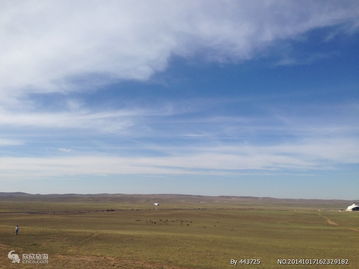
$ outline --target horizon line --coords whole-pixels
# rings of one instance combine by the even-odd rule
[[[13,192],[0,192],[0,195],[5,194],[10,194],[17,195],[15,194],[36,195],[46,196],[53,195],[61,195],[59,196],[74,195],[90,196],[99,195],[111,195],[142,196],[146,196],[157,195],[162,196],[166,195],[189,196],[212,197],[226,197],[247,198],[270,199],[283,200],[316,200],[329,201],[327,200],[336,201],[359,201],[359,199],[352,199],[330,198],[297,198],[299,197],[293,198],[266,196],[261,196],[239,195],[212,195],[194,194],[172,193],[110,193],[106,192],[92,193],[33,193],[27,192],[15,191]]]

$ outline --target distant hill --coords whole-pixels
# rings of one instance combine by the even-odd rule
[[[70,202],[96,202],[103,203],[110,202],[144,204],[156,202],[170,204],[214,204],[221,205],[232,204],[255,205],[264,205],[269,204],[273,205],[300,206],[306,207],[309,206],[322,207],[333,206],[341,208],[353,202],[352,200],[304,199],[283,199],[267,197],[234,196],[212,196],[194,195],[172,194],[109,194],[105,193],[95,194],[32,194],[21,192],[0,192],[0,201],[25,201]]]

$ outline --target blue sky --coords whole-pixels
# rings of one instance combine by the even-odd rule
[[[145,1],[135,5],[130,1],[75,1],[10,1],[1,3],[0,22],[0,191],[22,191],[34,193],[174,193],[216,195],[242,195],[296,198],[325,198],[358,199],[359,179],[359,52],[359,5],[356,1],[266,1],[260,3],[250,1],[184,1],[180,4],[157,0],[155,5]]]

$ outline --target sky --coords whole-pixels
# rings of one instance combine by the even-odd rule
[[[34,193],[172,193],[211,195],[266,196],[282,198],[359,199],[359,2],[355,0],[296,1],[292,0],[234,1],[221,0],[147,1],[54,1],[0,1],[0,192],[20,191]]]

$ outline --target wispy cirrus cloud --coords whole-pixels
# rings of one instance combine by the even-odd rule
[[[52,112],[29,112],[23,111],[18,112],[4,111],[0,111],[0,126],[7,127],[28,128],[28,127],[41,129],[42,128],[49,129],[53,128],[58,129],[88,129],[95,130],[98,132],[114,132],[123,130],[133,125],[132,118],[139,112],[131,111],[123,111],[119,110],[115,111],[104,111],[100,112],[82,111]]]
[[[72,149],[70,148],[58,148],[58,151],[61,152],[68,153],[72,152]]]
[[[71,136],[65,135],[66,139],[63,145],[54,144],[56,140],[50,140],[48,145],[42,143],[42,148],[55,147],[53,152],[46,151],[41,154],[28,157],[21,154],[17,156],[3,156],[0,160],[0,179],[15,178],[22,179],[43,177],[52,178],[71,176],[91,176],[132,174],[175,175],[234,175],[264,173],[282,174],[303,173],[314,171],[337,169],[340,165],[355,165],[359,163],[358,128],[353,117],[349,117],[347,122],[340,122],[341,116],[336,119],[325,111],[323,115],[313,114],[308,110],[308,118],[277,114],[253,117],[230,116],[200,117],[195,118],[182,113],[179,122],[172,118],[174,111],[168,114],[160,114],[167,109],[160,109],[156,111],[113,111],[106,114],[86,113],[82,110],[73,110],[67,114],[36,114],[25,117],[25,113],[21,116],[14,114],[0,117],[0,126],[10,126],[20,128],[50,129],[71,130]],[[85,133],[75,131],[86,129],[92,134],[102,134],[107,131],[107,139],[102,138],[97,142]],[[344,107],[343,115],[353,115],[358,106],[353,105]],[[6,145],[17,144],[17,140],[0,140]],[[119,124],[130,120],[130,127]],[[37,143],[37,138],[27,137],[31,141]],[[271,140],[266,142],[266,136],[272,136]]]
[[[14,146],[21,145],[25,142],[18,140],[5,138],[1,138],[0,136],[0,147],[3,146]]]
[[[90,175],[95,176],[106,175],[141,174],[170,174],[218,175],[269,172],[278,174],[285,173],[293,173],[333,169],[339,164],[359,164],[359,145],[357,140],[347,138],[345,139],[326,139],[303,141],[296,143],[261,146],[255,145],[244,145],[234,144],[222,146],[181,147],[180,149],[161,147],[161,151],[168,155],[164,157],[158,156],[133,156],[93,155],[73,154],[68,150],[62,150],[71,155],[66,157],[0,157],[0,179],[14,178],[25,179],[31,179],[40,177],[83,176]]]

